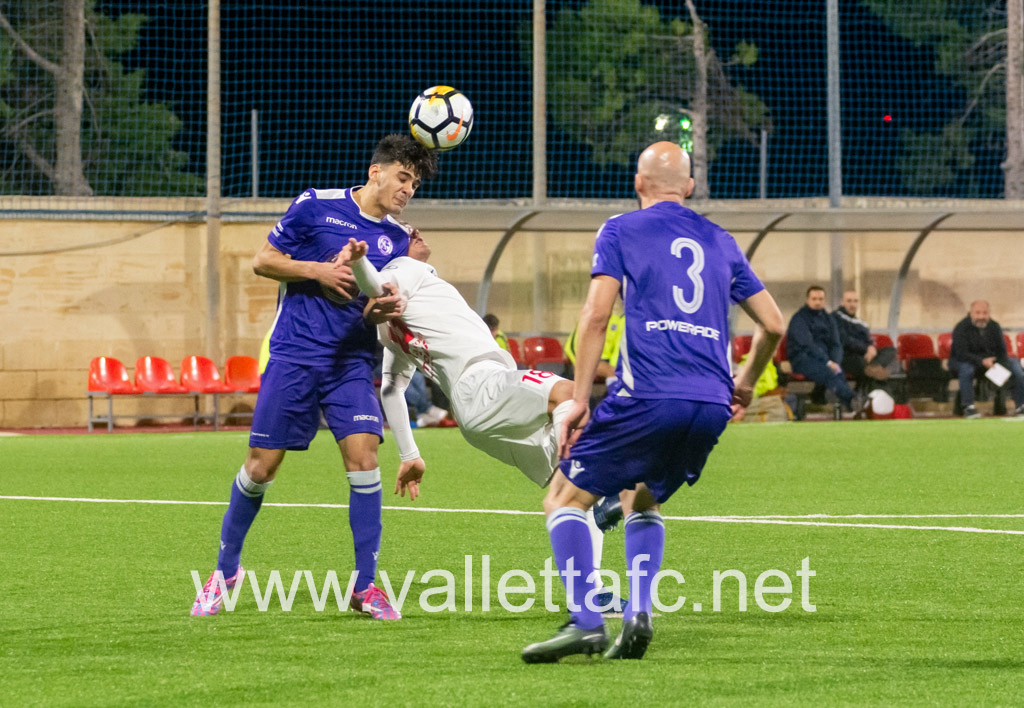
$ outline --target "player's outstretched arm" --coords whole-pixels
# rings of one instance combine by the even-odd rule
[[[754,386],[772,357],[778,344],[785,332],[785,323],[776,303],[767,290],[761,290],[739,304],[756,324],[751,346],[751,354],[737,377],[733,397],[733,413],[735,414],[750,404]]]
[[[340,257],[333,262],[296,261],[266,241],[253,258],[253,270],[258,275],[282,282],[293,282],[303,280],[315,280],[327,288],[346,298],[351,298],[357,296],[357,286],[352,270]]]
[[[406,302],[395,286],[384,281],[377,269],[365,256],[368,250],[366,242],[351,238],[339,254],[339,259],[349,264],[353,271],[355,279],[360,290],[371,298],[364,310],[364,317],[374,325],[381,324],[400,317],[404,312]]]
[[[421,457],[413,436],[409,416],[409,411],[404,395],[415,369],[410,366],[403,369],[390,349],[385,348],[382,369],[381,405],[398,449],[401,461],[396,482],[395,494],[403,493],[408,488],[413,501],[419,494],[419,482],[425,469],[425,463]]]

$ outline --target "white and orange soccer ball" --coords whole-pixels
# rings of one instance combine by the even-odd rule
[[[473,108],[467,97],[457,89],[447,86],[434,86],[424,91],[413,101],[409,114],[409,125],[413,137],[426,147],[439,150],[449,150],[463,143],[472,129],[474,114]]]

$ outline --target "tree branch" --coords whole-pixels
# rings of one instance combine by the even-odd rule
[[[17,32],[11,25],[3,12],[0,12],[0,25],[12,38],[15,43],[30,60],[49,73],[56,77],[61,73],[62,69],[59,65],[47,59],[36,52]]]
[[[104,56],[100,49],[93,24],[86,16],[85,28],[91,40],[90,48],[93,50],[99,60],[99,64],[103,69],[108,80],[113,80],[113,72],[109,64],[103,60]],[[98,114],[95,105],[87,86],[83,86],[83,97],[85,102],[89,109],[92,120],[92,128],[96,133],[97,140],[102,140],[103,136]]]
[[[968,50],[968,53],[972,52],[978,49],[986,43],[992,38],[1001,35],[1006,35],[1008,30],[1004,27],[982,35],[978,40],[974,42]]]
[[[981,99],[984,90],[987,83],[998,70],[1005,70],[1006,66],[1005,62],[1001,62],[992,66],[984,76],[974,96],[962,115],[958,121],[961,126],[965,124],[968,118]]]
[[[53,183],[56,179],[56,172],[53,166],[41,155],[34,148],[23,136],[17,135],[15,139],[21,152],[32,162],[34,166],[48,178]]]
[[[26,126],[30,123],[45,116],[54,114],[52,109],[47,109],[35,113],[21,120],[15,124],[6,126],[2,129],[4,133],[10,135],[16,135]]]

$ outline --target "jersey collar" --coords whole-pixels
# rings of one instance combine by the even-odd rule
[[[360,216],[370,221],[377,223],[382,223],[387,216],[386,214],[384,218],[378,218],[370,215],[362,211],[361,207],[358,202],[354,199],[353,194],[364,187],[366,185],[358,185],[347,189],[347,195],[355,205],[359,211]]]

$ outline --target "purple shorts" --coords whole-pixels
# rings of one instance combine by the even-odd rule
[[[250,446],[268,449],[305,450],[319,429],[321,410],[336,441],[357,433],[375,434],[382,439],[382,415],[373,384],[372,363],[363,359],[347,359],[329,367],[318,367],[291,363],[271,358],[261,378],[261,385],[254,412],[250,436]]]
[[[608,396],[598,405],[576,444],[572,448],[570,458],[560,461],[560,470],[578,487],[599,496],[610,496],[643,482],[660,504],[665,501],[684,483],[692,485],[698,480],[708,457],[731,417],[730,407],[721,404],[678,399],[641,399],[629,397]]]

